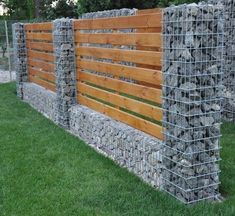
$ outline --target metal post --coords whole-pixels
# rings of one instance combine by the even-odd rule
[[[5,25],[6,39],[7,46],[8,58],[9,69],[10,77],[10,81],[12,81],[12,73],[11,68],[10,53],[10,49],[9,42],[8,31],[7,22],[5,19]]]

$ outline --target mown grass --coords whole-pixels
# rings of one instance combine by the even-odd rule
[[[119,167],[112,161],[97,153],[82,141],[66,132],[34,110],[27,104],[19,100],[15,94],[15,83],[0,85],[0,215],[19,216],[76,215],[80,216],[87,215],[175,215],[204,215],[208,216],[221,215],[235,215],[235,125],[231,123],[223,124],[222,157],[221,167],[222,171],[221,178],[222,183],[221,190],[226,196],[226,200],[222,203],[202,203],[192,206],[185,206],[164,193],[155,190],[127,171]]]

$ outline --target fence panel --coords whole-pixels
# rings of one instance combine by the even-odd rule
[[[161,10],[142,11],[135,16],[78,20],[74,21],[76,51],[77,71],[77,84],[78,96],[77,98],[79,103],[138,129],[143,131],[160,139],[163,139],[162,132],[163,129],[161,125],[162,117],[161,98],[162,92],[161,88],[162,82],[161,64],[162,58],[162,54],[161,49],[162,45],[161,28]]]
[[[36,83],[50,90],[55,91],[56,87],[55,86],[55,70],[53,48],[53,36],[52,32],[53,24],[50,22],[46,23],[41,23],[27,24],[25,25],[26,37],[26,45],[27,49],[28,63],[29,81]]]

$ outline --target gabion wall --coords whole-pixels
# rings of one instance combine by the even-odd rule
[[[25,82],[25,83],[21,84],[23,85],[22,88],[24,95],[24,101],[27,102],[34,108],[48,118],[55,122],[57,122],[56,101],[56,93],[52,92],[53,91],[46,90],[42,87],[34,83]]]
[[[201,200],[210,199],[215,200],[219,195],[219,167],[217,162],[220,160],[219,149],[220,137],[222,77],[223,72],[222,68],[223,32],[223,12],[221,8],[212,5],[196,4],[165,8],[163,18],[164,56],[163,65],[164,83],[163,87],[164,111],[164,117],[163,124],[165,128],[165,138],[164,149],[162,152],[164,169],[163,176],[163,189],[178,199],[185,203],[192,203]]]
[[[23,99],[23,82],[27,82],[28,81],[27,62],[27,57],[26,42],[25,35],[24,24],[20,23],[17,23],[13,24],[13,44],[14,50],[15,64],[16,76],[17,94],[19,97]]]
[[[65,128],[69,128],[69,114],[68,110],[72,105],[76,104],[76,74],[75,53],[74,38],[73,21],[70,19],[59,19],[54,21],[53,39],[55,59],[55,69],[56,81],[57,103],[56,101],[57,107],[57,115],[58,119],[57,120],[59,125]]]
[[[88,144],[110,157],[119,164],[127,168],[149,183],[164,190],[185,203],[192,203],[202,200],[215,200],[219,195],[218,187],[219,183],[219,167],[217,163],[220,159],[219,153],[220,147],[220,130],[222,103],[223,48],[224,44],[223,37],[223,10],[218,6],[199,4],[192,4],[166,8],[163,15],[163,37],[164,41],[163,52],[163,73],[164,77],[163,90],[163,104],[164,116],[163,120],[165,143],[144,133],[83,106],[76,105],[76,71],[73,21],[69,19],[61,19],[54,21],[54,29],[53,34],[56,71],[56,94],[34,84],[27,83],[26,51],[23,24],[18,24],[15,28],[15,46],[16,54],[19,64],[17,83],[22,84],[23,88],[18,88],[18,94],[21,98],[24,92],[25,100],[38,110],[63,127],[69,129],[74,134],[85,140]],[[132,15],[136,13],[136,9],[130,10],[126,9],[119,11],[101,12],[83,15],[83,18],[91,18],[124,15]],[[97,33],[103,32],[107,30],[98,30],[90,33]],[[125,49],[135,49],[135,47],[124,46]],[[136,30],[126,29],[128,33]]]
[[[223,106],[224,111],[223,114],[223,118],[228,121],[234,121],[235,123],[235,0],[209,0],[209,2],[214,4],[217,5],[222,5],[224,8],[224,15],[225,13],[224,20],[224,74],[224,88],[223,95],[224,99]]]
[[[120,165],[120,166],[125,167],[130,171],[134,173],[145,181],[153,186],[157,187],[161,187],[161,162],[160,149],[162,146],[162,141],[133,128],[120,122],[116,121],[109,117],[81,105],[71,107],[70,112],[70,128],[71,132],[85,141],[85,142],[112,159]]]

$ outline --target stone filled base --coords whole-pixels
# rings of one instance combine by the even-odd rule
[[[229,94],[230,98],[225,98],[223,103],[224,103],[223,120],[226,121],[231,122],[235,122],[235,94],[234,92],[230,92]]]
[[[23,100],[31,105],[31,106],[44,115],[48,118],[55,122],[56,122],[56,95],[55,93],[40,86],[36,84],[32,83],[23,83]]]
[[[161,162],[160,149],[162,146],[162,141],[148,135],[129,126],[114,120],[102,114],[81,105],[75,105],[70,110],[70,129],[72,133],[78,136],[91,146],[96,148],[98,151],[103,153],[115,161],[121,166],[126,168],[141,178],[146,182],[155,187],[161,187]]]
[[[114,120],[102,114],[81,105],[75,105],[70,110],[70,132],[85,141],[89,145],[94,148],[100,153],[104,154],[116,162],[121,166],[126,168],[130,171],[138,176],[146,182],[155,187],[161,187],[161,161],[160,150],[162,146],[162,141],[157,139],[120,122]],[[43,114],[50,119],[56,122],[56,94],[34,83],[23,83],[23,95],[24,101],[28,102],[31,106]]]

